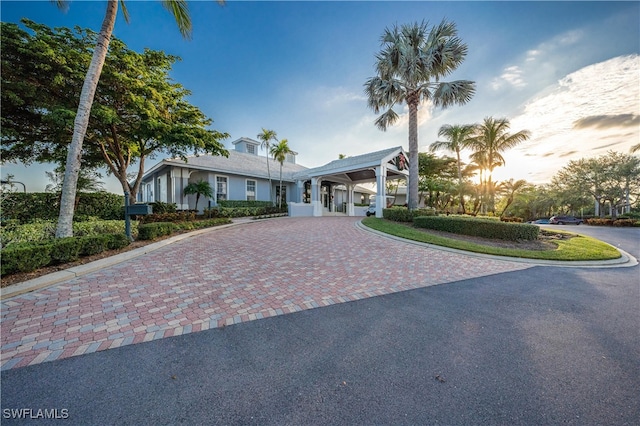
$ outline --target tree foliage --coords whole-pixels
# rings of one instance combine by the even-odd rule
[[[83,147],[83,168],[93,168],[103,166],[119,180],[124,191],[129,192],[133,201],[139,188],[146,160],[160,153],[185,159],[191,153],[208,153],[214,155],[228,155],[220,141],[229,135],[207,128],[213,123],[201,110],[187,101],[190,92],[170,78],[169,74],[178,57],[147,49],[140,53],[131,50],[120,40],[113,37],[96,92]],[[28,32],[15,24],[2,23],[2,155],[4,161],[41,162],[56,162],[63,165],[73,128],[75,109],[97,34],[87,29],[50,28],[27,20],[22,21]],[[136,171],[129,175],[130,167],[135,165]]]

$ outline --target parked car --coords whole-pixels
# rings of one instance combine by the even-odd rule
[[[565,224],[574,224],[579,225],[585,222],[581,219],[571,216],[566,216],[562,215],[564,216],[554,216],[549,219],[549,223],[552,224],[564,225]]]
[[[376,214],[376,208],[375,203],[371,203],[368,208],[366,212],[366,216],[368,217]]]
[[[531,221],[528,223],[535,224],[549,224],[550,222],[550,220],[548,219],[537,219],[539,220]]]

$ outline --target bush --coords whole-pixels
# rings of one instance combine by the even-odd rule
[[[393,207],[391,208],[383,209],[383,218],[389,220],[399,222],[412,222],[415,217],[422,216],[436,216],[436,211],[432,208],[424,208],[420,209],[410,210],[404,207]]]
[[[155,222],[151,223],[142,224],[138,226],[138,239],[143,240],[152,240],[158,237],[167,235],[171,234],[179,229],[178,225],[172,222]]]
[[[152,211],[154,214],[175,213],[176,213],[177,209],[177,208],[176,204],[172,203],[166,203],[158,201],[156,202],[149,203],[152,207]]]
[[[608,218],[592,218],[590,219],[586,219],[585,223],[592,226],[606,226],[623,227],[627,227],[640,226],[640,221],[630,218],[620,218],[615,220]]]
[[[82,243],[78,237],[69,237],[67,238],[62,238],[54,240],[52,243],[53,248],[51,252],[51,264],[62,263],[66,263],[74,261],[78,259],[82,248]]]
[[[222,200],[218,202],[219,206],[223,208],[260,208],[273,207],[273,203],[270,201],[246,200]]]
[[[117,249],[125,247],[130,243],[128,237],[124,234],[104,234],[79,237],[72,237],[57,239],[47,242],[16,243],[2,250],[2,266],[1,271],[2,275],[20,272],[28,272],[51,265],[72,262],[83,256],[97,254],[109,249]]]
[[[499,219],[503,222],[509,222],[522,223],[523,221],[523,219],[519,217],[502,217]]]
[[[0,207],[3,219],[16,219],[23,223],[30,223],[36,219],[45,220],[57,220],[59,212],[59,201],[60,195],[56,193],[23,193],[16,192],[3,194]],[[124,218],[124,196],[106,192],[97,192],[95,193],[78,193],[78,204],[74,215],[81,219],[92,216],[105,220],[115,220]]]
[[[36,220],[35,222],[22,225],[8,224],[0,229],[0,236],[3,247],[18,243],[52,241],[55,237],[56,222]],[[94,220],[85,222],[73,222],[73,231],[74,237],[80,237],[92,235],[115,234],[124,234],[125,230],[125,222],[122,220]],[[132,220],[131,224],[132,232],[135,234],[137,227],[137,222]]]
[[[139,222],[142,223],[170,222],[176,222],[191,221],[196,219],[196,213],[188,211],[188,212],[161,213],[154,213],[150,215],[141,215]]]
[[[51,253],[53,250],[53,245],[49,243],[21,243],[2,250],[2,261],[0,265],[0,274],[3,275],[21,272],[29,272],[48,265],[51,263]]]
[[[414,218],[414,226],[430,229],[460,234],[489,238],[494,238],[513,241],[522,240],[534,240],[538,238],[539,228],[535,225],[515,223],[508,223],[492,220],[458,217],[434,216],[427,217],[423,216]]]

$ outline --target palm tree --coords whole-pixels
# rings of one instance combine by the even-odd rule
[[[485,188],[489,191],[488,210],[494,212],[494,199],[495,191],[492,190],[492,173],[495,167],[501,166],[505,164],[505,160],[501,153],[520,144],[529,139],[531,133],[527,130],[522,130],[513,134],[509,134],[510,124],[509,120],[505,118],[495,119],[492,117],[484,118],[484,122],[476,127],[476,133],[471,139],[470,144],[475,150],[471,157],[475,160],[482,160],[485,176]]]
[[[198,210],[198,204],[200,196],[202,195],[209,198],[213,198],[213,190],[209,182],[202,179],[197,182],[193,183],[189,183],[184,189],[184,195],[188,195],[195,194],[196,198],[195,209]]]
[[[365,84],[365,92],[368,97],[368,105],[377,114],[383,109],[389,108],[374,121],[377,127],[384,131],[398,120],[399,116],[392,108],[397,104],[407,103],[409,111],[409,209],[417,209],[418,197],[418,141],[417,114],[419,105],[425,101],[431,101],[435,107],[446,108],[454,104],[462,105],[468,102],[475,92],[475,82],[463,80],[442,83],[441,79],[452,73],[463,61],[467,53],[467,46],[458,38],[455,24],[444,21],[430,29],[425,22],[406,25],[400,27],[386,28],[381,39],[383,48],[376,56],[377,61],[376,66],[377,76],[370,78]]]
[[[509,181],[503,182],[497,187],[503,194],[507,195],[507,201],[505,206],[500,216],[503,217],[507,210],[509,206],[514,202],[515,194],[527,187],[528,185],[527,181],[522,179],[515,181],[512,177]]]
[[[461,190],[463,182],[462,181],[462,171],[460,154],[461,150],[467,147],[470,143],[471,139],[470,139],[475,129],[474,125],[444,125],[439,129],[438,136],[441,137],[446,137],[447,141],[436,141],[430,145],[430,151],[434,152],[441,149],[451,151],[456,153],[457,161],[458,183],[460,191],[460,206],[459,213],[464,213],[464,202],[463,195]]]
[[[116,18],[118,5],[121,5],[125,21],[129,20],[124,0],[108,0],[106,11],[98,37],[89,68],[86,75],[81,92],[79,103],[74,123],[74,129],[72,139],[68,149],[65,170],[65,176],[62,188],[59,217],[56,232],[57,238],[72,236],[73,232],[72,225],[74,210],[74,202],[76,194],[78,177],[81,165],[82,147],[88,124],[91,109],[96,89],[105,60]],[[171,12],[183,37],[190,38],[192,27],[191,21],[186,0],[161,0],[163,6]],[[56,5],[61,8],[67,8],[67,0],[55,0]]]
[[[269,158],[270,152],[270,140],[278,141],[276,131],[272,130],[269,130],[262,128],[262,132],[256,136],[261,140],[261,148],[265,148],[267,153],[267,166],[269,183],[270,193],[270,201],[274,204],[273,189],[272,182],[270,172],[270,162]]]
[[[270,152],[274,159],[280,163],[280,181],[278,203],[279,210],[281,207],[283,195],[282,186],[282,169],[284,161],[286,160],[287,154],[294,152],[289,148],[287,139],[281,139],[279,143],[272,146]]]

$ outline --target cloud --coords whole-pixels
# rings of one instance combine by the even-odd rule
[[[591,127],[600,128],[625,127],[638,126],[640,123],[640,116],[635,114],[620,114],[616,115],[597,115],[585,117],[575,121],[574,126],[575,129],[579,129]]]
[[[624,142],[619,141],[617,142],[616,142],[600,146],[592,148],[592,150],[597,151],[595,150],[600,150],[614,146],[619,145]]]
[[[498,90],[505,86],[505,83],[513,87],[520,88],[526,86],[526,84],[522,77],[523,73],[522,69],[517,66],[509,66],[503,70],[503,73],[499,77],[492,79],[491,86],[494,90]]]

